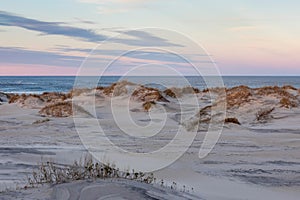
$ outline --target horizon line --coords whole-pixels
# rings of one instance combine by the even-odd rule
[[[252,74],[248,75],[242,74],[241,75],[237,74],[234,74],[230,75],[219,75],[222,77],[265,77],[269,76],[276,77],[300,77],[300,74],[294,75],[289,74],[285,75],[271,74],[261,74],[263,75],[256,74]],[[78,77],[98,77],[94,75],[79,76],[77,75],[0,75],[0,77]],[[140,76],[126,76],[129,77],[178,77],[176,76],[171,75],[157,76],[158,75],[152,76],[147,76],[144,75]],[[100,77],[121,77],[124,75],[104,75]],[[182,76],[189,77],[203,77],[205,76],[189,75],[184,75]],[[218,77],[215,75],[208,75],[204,77]],[[124,77],[126,77],[125,75]]]

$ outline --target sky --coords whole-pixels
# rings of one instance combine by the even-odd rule
[[[158,73],[161,68],[156,66],[171,66],[184,74],[193,75],[190,62],[198,64],[202,67],[211,68],[216,66],[221,75],[300,75],[300,11],[300,1],[296,0],[277,1],[271,0],[138,0],[22,0],[0,0],[0,75],[77,75],[82,67],[92,63],[93,67],[101,67],[113,61],[112,67],[107,71],[107,75],[118,75],[140,65],[149,65],[149,69]],[[90,75],[95,75],[96,71],[90,71]]]

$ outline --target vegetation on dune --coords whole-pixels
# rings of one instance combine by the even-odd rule
[[[298,106],[298,102],[297,97],[292,94],[294,93],[287,91],[290,90],[297,91],[297,89],[292,86],[288,85],[282,87],[274,86],[267,86],[259,88],[253,89],[250,88],[246,86],[240,86],[229,89],[226,90],[227,94],[227,107],[229,108],[238,107],[245,104],[246,103],[251,101],[249,100],[255,100],[255,98],[257,98],[267,96],[272,96],[280,99],[280,106],[282,107],[289,108],[296,107]]]
[[[127,90],[126,86],[130,86],[137,85],[126,80],[124,80],[119,82],[114,83],[107,87],[103,88],[102,89],[104,94],[108,96],[118,96],[122,94],[127,94],[128,91]]]
[[[234,107],[238,107],[244,104],[245,103],[249,102],[251,97],[252,97],[251,89],[249,87],[245,86],[239,86],[237,87],[236,87],[229,89],[226,90],[227,96],[227,107],[230,108]]]
[[[225,121],[225,123],[232,123],[236,124],[241,125],[241,124],[237,118],[226,118]]]
[[[90,113],[85,110],[80,106],[74,104],[73,105],[71,101],[66,101],[62,102],[58,102],[53,104],[47,105],[40,110],[39,113],[40,114],[43,116],[56,117],[69,117],[75,114],[76,113],[80,113],[85,114],[89,116],[93,116]]]
[[[79,96],[85,93],[88,93],[93,91],[93,89],[85,88],[74,88],[66,95],[70,98],[72,98],[76,96]]]
[[[207,88],[202,90],[203,93],[207,93],[210,92],[220,94],[225,93],[223,92],[227,89],[226,88],[220,87],[216,87],[212,88]]]
[[[276,95],[282,97],[288,97],[293,98],[293,96],[287,91],[283,87],[275,86],[267,86],[263,87],[254,89],[258,95],[264,96],[271,95]],[[286,89],[289,86],[285,86]]]
[[[290,85],[285,85],[281,88],[283,89],[286,90],[290,89],[288,90],[296,90],[297,92],[297,88],[294,87]]]
[[[16,103],[21,97],[21,96],[17,94],[14,94],[10,95],[10,98],[9,103],[11,104],[12,103]]]
[[[72,102],[60,102],[56,103],[49,105],[46,106],[39,111],[40,114],[45,116],[58,117],[68,117],[73,115],[73,113]]]
[[[118,179],[122,179],[130,181],[137,181],[142,183],[151,184],[156,184],[159,186],[168,188],[172,190],[184,192],[192,192],[195,190],[193,188],[189,188],[183,184],[182,189],[178,188],[176,182],[172,182],[172,185],[167,185],[163,179],[159,180],[155,178],[153,173],[147,173],[135,171],[134,169],[128,170],[123,171],[117,168],[115,164],[94,162],[91,155],[86,155],[83,160],[76,161],[71,165],[65,165],[59,164],[52,162],[48,162],[39,164],[38,169],[33,171],[32,175],[28,176],[27,183],[24,187],[24,189],[35,188],[47,184],[54,185],[66,183],[70,183],[75,181],[86,180],[95,180]]]
[[[68,93],[46,92],[40,95],[32,94],[27,95],[25,94],[20,95],[18,94],[7,94],[8,99],[6,100],[10,103],[16,103],[20,106],[26,108],[41,109],[40,114],[47,116],[58,117],[67,117],[74,114],[69,101],[74,97],[84,94],[90,95],[94,92],[96,96],[99,95],[103,98],[103,94],[109,97],[124,95],[131,95],[131,99],[135,101],[143,102],[144,111],[149,111],[156,102],[170,102],[164,97],[179,98],[187,94],[193,94],[200,93],[199,89],[193,87],[175,88],[177,87],[168,88],[162,92],[158,89],[135,84],[124,80],[105,87],[99,87],[92,89],[83,88],[79,89],[73,89]],[[282,87],[276,86],[267,86],[253,89],[243,85],[227,89],[223,88],[212,88],[203,90],[203,95],[205,100],[208,99],[207,92],[211,92],[214,96],[219,94],[217,104],[226,97],[227,109],[237,109],[242,106],[247,105],[253,100],[254,105],[256,102],[261,103],[274,102],[273,106],[292,109],[290,108],[298,107],[300,99],[300,90],[290,85],[286,85]],[[84,111],[79,106],[78,109]],[[224,91],[226,91],[226,96],[225,95]]]
[[[147,87],[143,86],[139,86],[141,87],[136,88],[132,94],[132,99],[140,101],[145,101],[145,102],[149,101],[153,101],[170,102],[165,98],[164,98],[158,89],[154,88]]]
[[[168,96],[174,98],[178,97],[177,96],[174,90],[175,89],[169,88],[171,89],[166,89],[163,93]]]
[[[274,117],[270,114],[276,109],[273,107],[271,108],[266,108],[259,110],[256,114],[256,121],[260,122],[264,122],[263,123],[268,121],[269,120],[273,118]]]
[[[290,108],[299,106],[298,105],[298,101],[296,96],[295,96],[287,90],[292,90],[297,91],[297,89],[292,86],[288,85],[286,85],[282,87],[274,86],[269,86],[256,89],[255,89],[258,95],[266,96],[267,95],[274,95],[279,98],[280,98],[280,103],[279,101],[280,107]]]
[[[285,97],[283,97],[280,101],[280,103],[281,107],[290,108],[296,107],[299,105],[294,101],[296,100],[290,100],[289,98]]]
[[[201,108],[199,112],[193,117],[187,120],[182,122],[182,123],[188,131],[196,130],[194,129],[197,128],[199,129],[200,125],[204,125],[204,127],[205,131],[208,127],[206,127],[211,121],[213,116],[211,116],[212,106],[208,105],[210,106],[206,106],[203,108]]]
[[[10,97],[9,103],[15,103],[26,104],[26,101],[32,100],[34,99],[41,102],[46,103],[50,103],[62,101],[66,101],[65,100],[70,98],[71,97],[67,94],[60,93],[56,92],[46,92],[44,93],[39,95],[37,94],[27,94],[29,95],[23,94],[22,95],[16,94],[12,94]]]
[[[156,104],[154,101],[152,101],[148,102],[150,101],[143,103],[143,107],[145,111],[149,112],[152,107],[152,106]]]
[[[28,183],[24,189],[36,187],[40,185],[47,184],[57,184],[66,183],[78,180],[89,180],[102,179],[117,178],[138,181],[149,184],[153,183],[156,179],[154,178],[153,173],[147,173],[131,171],[128,170],[124,172],[119,170],[114,164],[106,163],[106,164],[95,162],[93,161],[91,156],[86,156],[84,160],[76,161],[71,166],[61,165],[51,162],[42,163],[39,167],[37,171],[34,171],[30,177],[28,177]]]
[[[32,123],[33,124],[40,124],[45,123],[50,121],[51,120],[47,118],[45,119],[38,120]]]
[[[192,87],[188,86],[188,87],[181,88],[177,88],[175,87],[169,88],[163,91],[164,94],[173,98],[179,98],[183,96],[183,94],[195,94],[200,93],[200,90],[197,88]]]
[[[69,94],[60,93],[56,92],[46,92],[41,95],[40,96],[41,99],[45,102],[55,102],[64,101],[71,98],[72,96]]]
[[[106,88],[102,86],[98,86],[94,89],[99,90],[104,90]]]

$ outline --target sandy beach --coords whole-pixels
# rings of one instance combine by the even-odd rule
[[[202,159],[198,157],[200,147],[204,139],[208,122],[204,118],[212,119],[213,115],[207,107],[211,105],[211,95],[218,95],[219,91],[215,89],[208,91],[200,91],[193,89],[173,89],[169,91],[160,91],[156,89],[143,87],[126,82],[121,82],[106,88],[75,90],[67,94],[49,93],[41,95],[23,95],[1,94],[0,117],[0,186],[1,190],[0,199],[135,199],[298,199],[300,194],[300,125],[300,111],[299,107],[300,91],[292,86],[258,88],[254,89],[242,86],[226,89],[226,99],[227,107],[224,126],[219,140],[209,155]],[[189,120],[197,120],[197,134],[192,144],[181,157],[170,165],[153,173],[157,180],[164,180],[165,184],[162,187],[159,183],[147,184],[134,181],[117,179],[76,181],[59,185],[46,185],[31,189],[13,189],[25,187],[27,179],[41,162],[51,161],[68,166],[88,153],[77,131],[92,119],[97,119],[104,130],[110,133],[111,140],[119,146],[129,151],[136,152],[152,151],[161,147],[174,137],[174,128],[180,124],[191,126]],[[144,139],[129,142],[125,140],[113,117],[110,104],[112,99],[119,105],[130,99],[130,113],[140,126],[146,126],[149,122],[149,112],[160,121],[157,113],[165,112],[167,117],[164,130],[146,143]],[[190,103],[191,96],[196,96],[200,106],[196,113],[203,111],[190,119],[179,118],[182,114],[179,103],[184,104],[187,112],[195,113],[195,108],[186,106]],[[162,155],[162,159],[166,159],[176,151],[175,147],[173,151]],[[174,181],[177,186],[176,190],[169,188]],[[83,124],[74,124],[79,118]],[[117,164],[119,160],[109,160]],[[92,130],[88,135],[94,137]],[[95,102],[95,111],[91,106]],[[133,86],[138,88],[131,92]],[[75,103],[72,107],[72,97]]]

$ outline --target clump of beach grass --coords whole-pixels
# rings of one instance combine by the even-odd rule
[[[55,185],[77,181],[92,181],[110,179],[122,179],[132,181],[137,181],[142,183],[156,185],[173,190],[184,192],[194,192],[192,187],[190,191],[184,184],[183,189],[178,188],[177,183],[173,181],[171,185],[167,185],[163,179],[159,180],[155,178],[153,173],[136,172],[134,169],[130,170],[121,171],[115,164],[94,162],[92,156],[88,155],[84,157],[85,158],[75,162],[71,165],[65,165],[52,162],[42,162],[39,166],[37,170],[33,171],[32,175],[29,176],[27,183],[24,187],[24,189],[36,188],[40,186],[47,185]]]
[[[273,118],[274,117],[270,114],[276,109],[273,107],[271,108],[266,108],[259,110],[256,114],[256,121],[260,122],[264,122],[263,123],[268,121],[269,120]]]
[[[156,102],[152,101],[148,101],[144,103],[143,102],[143,107],[146,112],[149,112],[151,110],[152,106],[156,104]]]
[[[249,102],[252,95],[251,90],[249,87],[245,86],[242,85],[242,86],[235,87],[230,89],[227,89],[226,94],[227,92],[227,106],[228,108],[237,107],[244,105],[247,102]]]
[[[187,87],[181,88],[177,88],[175,87],[169,88],[163,91],[164,94],[170,97],[175,98],[179,98],[183,96],[183,94],[196,94],[200,93],[200,90],[197,88],[192,87],[188,86]]]
[[[280,101],[281,108],[282,107],[287,108],[291,109],[289,108],[297,107],[298,105],[296,102],[287,97],[283,97]]]
[[[47,105],[40,110],[39,113],[40,114],[43,116],[52,117],[68,117],[72,116],[77,113],[80,113],[85,114],[88,116],[92,116],[90,113],[80,106],[72,103],[71,101],[65,101],[63,102],[59,102]]]
[[[28,184],[23,188],[27,189],[30,188],[34,188],[40,185],[49,184],[53,185],[72,182],[74,181],[83,180],[109,179],[115,178],[133,180],[149,184],[154,183],[155,179],[153,173],[134,172],[134,170],[120,171],[119,168],[116,168],[115,164],[94,162],[91,156],[86,156],[83,161],[76,161],[71,165],[63,165],[52,162],[41,163],[36,171],[33,171],[32,175],[28,179]]]
[[[32,125],[36,124],[40,124],[45,123],[50,121],[50,119],[48,118],[45,119],[37,120],[31,124],[34,124]]]
[[[237,118],[233,117],[234,118],[227,118],[225,119],[225,123],[232,123],[236,124],[241,125],[241,124]]]

